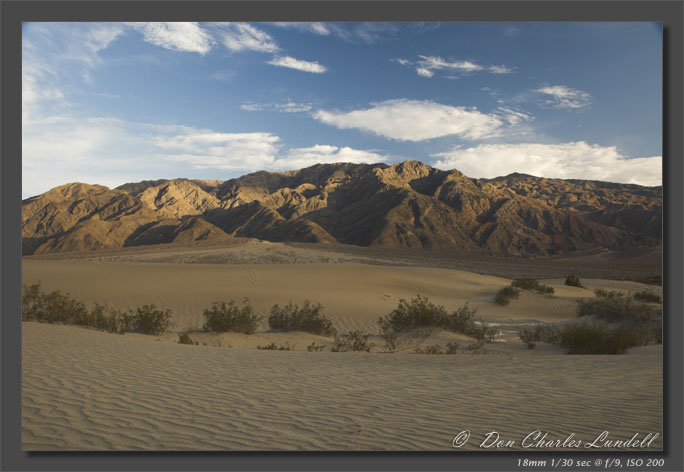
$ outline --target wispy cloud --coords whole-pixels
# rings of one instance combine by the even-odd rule
[[[488,69],[491,73],[496,74],[510,74],[514,72],[514,68],[511,68],[504,65],[493,65],[488,67]]]
[[[128,25],[136,29],[142,33],[145,41],[157,46],[172,50],[188,52],[195,52],[203,55],[209,52],[212,48],[213,38],[195,22],[148,22],[146,23],[128,23]]]
[[[444,105],[430,101],[421,101],[405,99],[396,99],[372,104],[369,108],[347,112],[318,110],[313,114],[314,118],[324,123],[343,129],[358,129],[371,132],[392,139],[407,141],[419,141],[451,135],[456,135],[466,139],[477,139],[493,135],[504,123],[497,115],[483,113],[474,108],[457,107]]]
[[[498,65],[484,66],[472,61],[467,60],[455,61],[450,61],[438,56],[432,56],[418,55],[419,59],[415,63],[407,59],[401,58],[394,58],[389,60],[406,66],[413,65],[417,74],[423,77],[429,78],[435,76],[435,71],[444,70],[464,74],[482,71],[486,71],[495,74],[508,74],[513,73],[515,69],[504,65]],[[458,78],[458,76],[450,75],[445,78]]]
[[[589,93],[562,85],[548,86],[533,91],[546,96],[541,104],[544,106],[551,106],[559,109],[572,110],[579,110],[590,107],[593,99]]]
[[[274,25],[285,28],[290,28],[295,29],[300,31],[309,32],[324,36],[330,35],[331,33],[330,29],[326,25],[325,23],[317,22],[275,22]]]
[[[280,57],[275,57],[267,63],[275,66],[284,67],[306,72],[322,74],[327,71],[327,68],[317,62],[311,62],[287,56]]]
[[[277,43],[268,33],[249,24],[245,23],[222,23],[218,25],[220,29],[219,37],[220,35],[223,43],[230,51],[240,51],[249,50],[261,52],[274,53],[280,49]]]
[[[262,103],[246,102],[240,106],[241,109],[247,111],[270,111],[290,113],[307,112],[312,109],[312,105],[309,103],[298,103],[289,99],[282,103]]]
[[[520,144],[484,144],[464,149],[456,148],[448,152],[433,154],[438,159],[434,165],[442,169],[457,169],[470,177],[491,178],[517,172],[543,177],[553,178],[597,180],[653,186],[662,184],[662,160],[660,156],[650,157],[628,158],[620,154],[615,146],[603,146],[580,141],[557,144],[524,143]]]

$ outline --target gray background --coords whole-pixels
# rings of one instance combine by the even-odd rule
[[[0,470],[302,470],[517,470],[517,459],[588,458],[592,460],[614,457],[665,458],[665,467],[642,470],[682,471],[682,368],[683,232],[682,107],[682,33],[683,1],[511,1],[443,1],[421,2],[377,1],[373,2],[329,1],[308,2],[274,1],[229,2],[223,1],[145,1],[2,1],[0,40],[2,65],[0,81],[0,265],[0,337],[1,386]],[[273,21],[663,21],[664,85],[663,119],[664,227],[664,307],[665,311],[664,342],[666,355],[664,365],[665,408],[664,452],[632,452],[628,453],[534,452],[523,454],[516,452],[372,453],[48,453],[22,453],[21,448],[21,327],[20,306],[21,276],[21,21]],[[562,470],[606,470],[591,467]]]

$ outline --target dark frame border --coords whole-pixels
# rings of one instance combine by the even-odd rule
[[[28,1],[8,0],[1,3],[0,47],[3,68],[0,80],[0,280],[0,359],[2,376],[0,382],[0,470],[344,470],[516,470],[518,457],[538,459],[563,457],[594,460],[612,457],[665,458],[665,466],[648,470],[682,471],[684,467],[682,453],[673,450],[684,443],[682,405],[682,323],[683,251],[683,159],[682,132],[684,128],[682,91],[683,0],[655,1],[625,0],[584,1],[526,1],[504,0],[464,1],[273,1],[98,1]],[[592,453],[537,452],[525,455],[515,452],[404,453],[160,453],[25,453],[21,451],[21,325],[20,321],[21,253],[21,21],[127,21],[143,21],[427,21],[663,21],[663,114],[664,262],[665,351],[664,366],[664,452]],[[563,470],[595,470],[584,468],[567,468]]]

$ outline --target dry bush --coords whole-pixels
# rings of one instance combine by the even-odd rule
[[[518,299],[520,294],[520,290],[511,286],[506,286],[501,289],[496,295],[494,300],[497,304],[505,306],[510,304],[511,300]]]
[[[213,302],[212,307],[204,311],[205,322],[203,328],[204,331],[225,332],[237,332],[247,334],[253,334],[258,327],[260,317],[255,314],[253,309],[246,299],[241,308],[237,306],[232,299],[226,305],[226,302]]]
[[[312,305],[309,300],[305,300],[301,309],[297,304],[293,305],[291,302],[281,308],[277,304],[272,307],[268,321],[270,328],[274,330],[291,331],[303,331],[321,335],[332,336],[337,332],[332,323],[323,313],[323,306],[319,303]]]

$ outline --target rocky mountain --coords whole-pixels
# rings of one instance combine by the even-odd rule
[[[661,244],[662,208],[662,188],[591,181],[549,179],[517,174],[491,179],[471,179],[456,170],[442,171],[413,160],[389,166],[384,164],[325,164],[283,173],[258,172],[226,181],[176,179],[129,183],[114,189],[80,183],[67,184],[22,202],[24,255],[167,243],[188,243],[201,240],[214,241],[236,237],[250,237],[273,241],[292,241],[400,248],[424,248],[476,254],[543,256],[596,248],[653,247]]]

